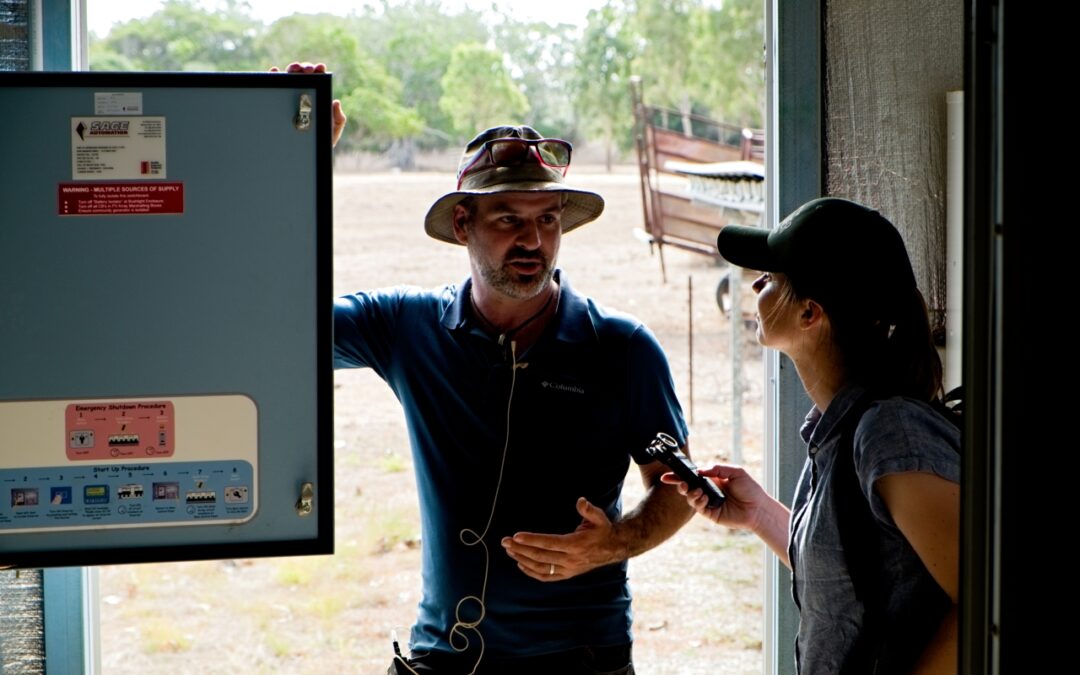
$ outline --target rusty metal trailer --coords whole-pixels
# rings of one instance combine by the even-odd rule
[[[662,280],[666,282],[664,246],[672,246],[706,255],[722,263],[715,246],[717,234],[727,223],[758,224],[764,205],[764,136],[762,131],[725,123],[703,116],[645,104],[642,99],[640,80],[634,80],[631,85],[635,124],[635,136],[645,227],[634,233],[656,252],[660,261]],[[727,314],[731,308],[729,275],[723,275],[718,283],[716,296],[719,307]],[[680,120],[682,130],[669,128],[672,120]]]

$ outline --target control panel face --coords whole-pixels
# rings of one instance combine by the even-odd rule
[[[330,74],[202,73],[0,72],[0,567],[18,569],[330,553],[333,549],[333,171]]]

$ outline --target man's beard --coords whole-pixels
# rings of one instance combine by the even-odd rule
[[[539,261],[542,266],[541,271],[533,275],[523,276],[513,270],[505,260],[499,264],[487,259],[478,251],[473,250],[473,256],[481,276],[488,285],[505,296],[521,300],[531,299],[539,295],[551,282],[554,272],[554,265],[542,254],[538,252],[534,254],[511,253],[509,257],[516,259],[529,259]],[[468,247],[473,248],[470,240]]]

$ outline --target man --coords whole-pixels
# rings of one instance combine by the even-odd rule
[[[459,165],[457,189],[435,201],[424,220],[427,233],[438,240],[468,247],[471,274],[463,283],[430,290],[400,287],[344,296],[335,302],[335,366],[372,368],[389,384],[403,405],[415,462],[422,521],[422,597],[410,640],[411,658],[396,657],[388,673],[615,673],[632,674],[630,601],[625,562],[670,537],[692,514],[682,497],[658,480],[667,468],[650,460],[645,450],[658,432],[668,433],[685,447],[687,431],[664,354],[650,331],[634,318],[608,310],[572,290],[566,275],[555,267],[562,234],[599,217],[605,204],[598,194],[569,187],[563,179],[570,163],[571,145],[522,125],[486,129],[466,146]],[[621,514],[621,488],[632,457],[638,463],[648,492],[635,510]],[[335,139],[345,118],[335,105]]]

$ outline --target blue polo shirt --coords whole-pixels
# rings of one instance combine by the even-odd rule
[[[479,616],[477,600],[482,594],[486,613],[479,627],[487,657],[545,654],[584,645],[622,644],[631,641],[630,595],[624,563],[607,566],[568,580],[543,584],[524,575],[500,545],[501,538],[520,532],[570,533],[581,523],[575,500],[583,496],[615,520],[621,513],[621,490],[632,457],[638,464],[650,461],[643,451],[660,430],[684,443],[688,434],[666,358],[653,334],[635,318],[608,310],[573,291],[563,273],[556,272],[561,291],[556,315],[539,340],[525,353],[514,356],[481,328],[468,307],[470,281],[435,289],[400,287],[340,297],[335,304],[335,367],[370,367],[387,382],[403,406],[414,459],[422,523],[422,595],[410,645],[412,651],[449,650],[470,641],[468,653],[477,655],[480,643],[474,631],[465,630],[451,641],[450,630],[456,621],[474,622]],[[492,518],[483,546],[466,532],[482,533]]]

